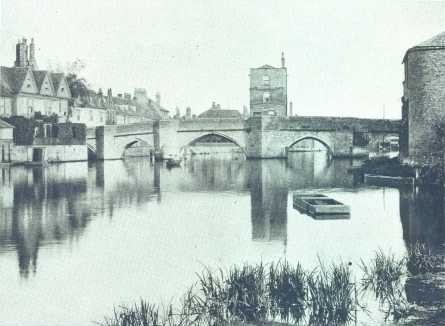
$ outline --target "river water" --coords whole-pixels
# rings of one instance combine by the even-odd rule
[[[324,152],[292,153],[288,160],[247,160],[237,157],[215,156],[193,157],[180,167],[169,170],[161,164],[152,165],[146,158],[90,163],[85,162],[58,164],[43,168],[12,167],[0,169],[0,325],[89,325],[112,313],[114,305],[133,303],[141,298],[167,303],[184,293],[197,279],[196,274],[206,268],[223,268],[246,262],[268,262],[286,258],[291,262],[301,262],[304,267],[313,268],[321,261],[351,261],[356,269],[360,260],[370,260],[378,249],[398,255],[405,254],[407,244],[419,239],[440,245],[444,234],[443,219],[444,213],[443,196],[432,193],[421,193],[408,189],[370,187],[356,182],[346,170],[356,163],[349,160],[328,160]],[[314,219],[295,210],[292,204],[292,190],[315,189],[351,207],[350,219]]]

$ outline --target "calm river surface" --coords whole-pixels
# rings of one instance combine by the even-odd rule
[[[443,196],[389,188],[368,187],[356,183],[347,171],[353,162],[346,160],[328,161],[323,153],[295,153],[287,160],[233,160],[229,157],[203,157],[190,159],[180,168],[169,170],[160,164],[152,165],[145,159],[91,163],[69,163],[40,168],[13,167],[0,169],[0,325],[89,325],[112,313],[113,306],[146,298],[153,302],[166,303],[183,294],[196,280],[196,273],[206,268],[227,267],[245,262],[268,262],[286,258],[291,262],[300,261],[305,268],[315,267],[319,261],[352,261],[355,269],[360,261],[370,259],[378,248],[399,255],[405,254],[407,244],[418,239],[439,243],[443,237]],[[300,213],[292,207],[292,190],[315,189],[350,206],[351,217],[343,220],[317,220]]]

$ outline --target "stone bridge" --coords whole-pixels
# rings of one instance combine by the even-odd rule
[[[90,154],[93,154],[98,160],[118,159],[122,158],[126,149],[137,143],[142,143],[146,146],[151,147],[155,150],[155,147],[159,146],[159,134],[158,129],[159,123],[155,121],[145,121],[141,123],[122,125],[108,125],[87,129],[87,146]]]
[[[217,135],[222,137],[236,145],[245,153],[247,158],[286,158],[290,148],[301,141],[311,139],[323,144],[331,155],[335,157],[350,157],[368,151],[373,151],[385,137],[398,135],[400,126],[400,120],[366,119],[327,117],[272,117],[264,116],[245,119],[224,118],[220,119],[166,120],[158,121],[151,121],[135,124],[97,127],[94,134],[90,131],[88,137],[88,144],[91,151],[96,151],[98,159],[121,159],[125,149],[138,141],[152,147],[157,152],[163,153],[164,157],[179,154],[186,148],[201,138],[208,135]],[[366,145],[359,143],[366,138]]]

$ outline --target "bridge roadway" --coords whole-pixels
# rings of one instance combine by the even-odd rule
[[[368,119],[328,117],[273,117],[265,116],[246,119],[227,118],[223,119],[205,119],[146,121],[141,123],[125,125],[107,125],[88,130],[87,137],[87,142],[89,150],[96,153],[98,160],[115,159],[121,159],[126,148],[138,142],[153,148],[154,151],[162,153],[164,157],[179,154],[186,148],[201,138],[208,135],[218,135],[239,146],[248,158],[286,158],[289,148],[305,139],[312,139],[319,142],[325,146],[330,154],[335,157],[350,157],[368,151],[375,151],[379,143],[389,136],[398,136],[400,127],[400,120]],[[368,145],[359,144],[365,138]]]

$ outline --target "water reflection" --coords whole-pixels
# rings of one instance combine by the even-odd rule
[[[413,246],[417,243],[425,244],[427,249],[431,250],[431,254],[445,257],[445,222],[444,199],[445,194],[442,187],[422,187],[414,189],[411,187],[400,188],[400,216],[402,225],[404,241],[407,247]],[[443,271],[437,274],[419,275],[408,278],[405,286],[407,298],[409,302],[418,304],[430,308],[436,306],[440,306],[445,300],[445,280]],[[424,324],[430,324],[429,321]]]
[[[430,247],[436,250],[440,248],[444,241],[445,228],[444,201],[445,195],[442,187],[423,187],[414,189],[411,187],[405,187],[400,189],[400,215],[403,228],[403,234],[405,242],[409,245],[419,242],[425,243]]]
[[[382,189],[357,189],[352,175],[346,172],[353,162],[346,160],[327,160],[324,152],[291,153],[289,160],[247,160],[216,156],[194,157],[183,163],[181,167],[168,170],[161,164],[153,164],[143,159],[89,163],[72,163],[32,169],[17,167],[1,170],[0,195],[0,250],[2,291],[15,294],[16,302],[35,295],[42,300],[27,307],[27,314],[23,314],[23,309],[0,298],[0,305],[6,307],[8,320],[32,320],[62,323],[71,319],[75,325],[92,320],[98,320],[123,300],[131,302],[136,298],[154,293],[164,299],[179,295],[196,280],[196,275],[204,266],[227,267],[236,263],[279,260],[284,257],[301,260],[305,267],[317,262],[317,255],[333,258],[358,259],[372,255],[378,246],[403,248],[402,236],[398,213],[398,192],[392,188],[385,194],[395,205],[382,205]],[[292,208],[292,191],[307,188],[327,193],[356,209],[350,220],[316,221],[304,217]],[[63,310],[55,315],[43,292],[56,292],[52,301],[64,302],[70,311]],[[18,274],[29,278],[26,283],[14,282],[14,276]],[[64,287],[64,293],[57,294],[60,287]],[[380,232],[384,223],[386,232]],[[417,200],[407,195],[407,200]],[[88,305],[81,301],[87,298]]]
[[[17,167],[1,170],[0,243],[0,251],[15,249],[17,253],[20,274],[26,277],[31,272],[36,273],[39,247],[67,240],[79,238],[93,217],[103,215],[112,218],[116,209],[142,205],[150,201],[162,202],[162,187],[164,192],[232,192],[249,193],[251,206],[250,215],[253,241],[282,241],[285,245],[287,241],[287,215],[289,190],[305,188],[314,188],[353,187],[352,176],[347,173],[346,166],[350,166],[350,161],[328,161],[324,152],[294,153],[289,160],[261,160],[247,161],[231,155],[225,157],[217,156],[196,157],[187,161],[181,169],[168,170],[163,168],[162,163],[151,164],[148,160],[132,159],[121,162],[78,163],[55,165],[45,168],[38,167],[32,168]]]

